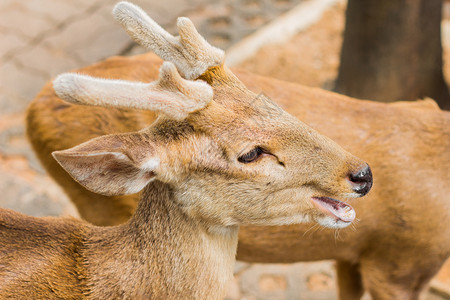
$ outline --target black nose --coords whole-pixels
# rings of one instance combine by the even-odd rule
[[[359,171],[355,173],[351,173],[349,176],[349,180],[351,181],[353,186],[353,190],[362,196],[366,195],[370,190],[372,186],[373,182],[372,173],[370,167],[367,165],[366,167]]]

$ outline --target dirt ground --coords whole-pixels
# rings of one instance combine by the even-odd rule
[[[324,14],[320,21],[311,27],[295,36],[288,42],[281,45],[276,44],[263,47],[256,55],[242,63],[240,67],[255,73],[301,84],[316,87],[331,88],[337,74],[337,70],[339,65],[339,54],[342,41],[342,35],[345,23],[345,3],[339,2]]]
[[[332,89],[339,65],[340,51],[345,23],[345,10],[346,6],[345,2],[341,1],[325,12],[321,20],[306,30],[299,33],[288,42],[281,45],[276,44],[263,47],[256,55],[242,63],[240,67],[255,73],[301,84],[316,87],[321,87],[327,89]],[[443,33],[442,38],[444,54],[444,75],[448,82],[450,82],[450,1],[446,1],[444,8],[444,19],[442,29]]]

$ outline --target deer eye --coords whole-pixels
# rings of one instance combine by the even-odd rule
[[[242,163],[250,163],[258,159],[264,152],[264,151],[261,147],[257,147],[255,148],[249,152],[243,155],[238,158],[238,161]]]

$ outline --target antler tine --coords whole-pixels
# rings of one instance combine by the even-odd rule
[[[62,99],[71,103],[97,106],[144,109],[162,113],[175,120],[182,120],[186,118],[188,114],[201,109],[205,107],[213,98],[213,92],[211,87],[203,81],[191,81],[181,78],[174,65],[169,62],[165,62],[160,69],[160,77],[158,81],[148,84],[137,82],[96,78],[85,75],[71,73],[61,74],[54,80],[53,84],[56,94]]]
[[[177,67],[181,75],[187,79],[196,79],[210,67],[223,64],[224,58],[224,53],[222,50],[212,46],[198,33],[191,21],[187,18],[178,18],[177,25],[180,37],[175,37],[170,34],[161,27],[144,12],[140,7],[128,2],[120,2],[113,8],[113,15],[125,29],[134,40],[146,48],[154,52],[165,60],[173,62]]]
[[[186,51],[185,52],[185,56],[187,60],[191,65],[191,69],[189,70],[191,77],[196,78],[205,72],[210,67],[221,65],[224,61],[225,56],[224,51],[209,44],[204,37],[199,34],[191,20],[185,17],[179,17],[177,21],[178,32],[180,36],[180,41]]]

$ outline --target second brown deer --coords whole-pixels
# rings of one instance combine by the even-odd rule
[[[225,295],[227,284],[232,275],[240,225],[282,225],[313,221],[332,228],[346,227],[355,219],[355,213],[351,206],[332,197],[361,197],[371,189],[372,181],[369,166],[287,113],[266,97],[252,93],[223,64],[224,56],[222,51],[211,46],[198,34],[190,21],[183,18],[178,21],[179,39],[169,36],[156,25],[137,7],[128,3],[119,3],[114,11],[116,17],[127,24],[135,37],[147,38],[149,34],[167,58],[176,62],[184,77],[204,79],[195,81],[182,78],[173,64],[167,61],[161,66],[159,80],[150,84],[120,80],[103,79],[77,74],[63,74],[54,80],[54,88],[58,96],[72,103],[117,108],[134,108],[155,111],[159,116],[153,124],[139,131],[101,136],[69,149],[53,152],[54,158],[77,182],[92,192],[107,195],[124,195],[143,191],[137,210],[125,224],[109,227],[97,227],[80,220],[59,218],[33,218],[8,210],[0,210],[0,295],[7,298],[36,299],[86,298],[91,299],[220,299]],[[58,110],[67,113],[76,106],[61,103]],[[95,132],[102,129],[94,126],[88,129]],[[97,201],[95,194],[90,200]]]

